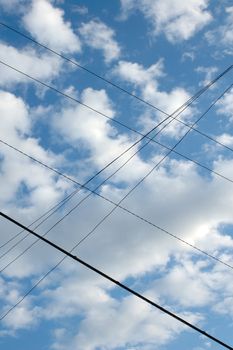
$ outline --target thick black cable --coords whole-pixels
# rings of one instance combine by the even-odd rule
[[[207,135],[206,135],[198,130],[196,130],[192,127],[190,127],[194,130],[198,132],[204,136],[206,136],[211,139],[211,140],[216,142],[223,146],[224,147],[229,148],[227,149],[232,150],[230,147],[228,147],[225,145],[217,141],[212,138],[211,138]],[[145,101],[142,100],[142,103],[143,102],[156,109],[165,114],[167,113],[165,113],[154,106],[150,104]],[[133,96],[135,95],[128,93],[130,92],[125,91],[127,93],[132,96],[137,98],[137,99],[141,100],[141,99],[136,96]],[[179,120],[176,121],[179,121],[185,125],[189,126],[189,125]],[[114,86],[115,85],[110,82],[109,83]],[[108,82],[107,80],[103,79],[101,80],[106,80],[104,81]],[[125,90],[120,88],[123,91]],[[84,68],[84,69],[88,71],[88,70]],[[89,73],[93,74],[92,72]],[[98,76],[95,74],[94,74],[94,75]],[[116,86],[118,88],[120,87]],[[61,54],[60,56],[62,57]],[[42,44],[41,46],[43,46]],[[52,51],[51,49],[50,51]],[[100,76],[99,78],[101,78]],[[32,40],[33,42],[33,39]]]
[[[233,350],[233,348],[229,345],[224,342],[201,329],[172,312],[142,295],[124,284],[120,282],[98,269],[74,255],[67,251],[63,248],[48,240],[25,226],[2,212],[0,212],[0,215],[9,221],[20,227],[41,240],[42,241],[69,257],[87,268],[113,283],[114,284],[147,303],[180,322],[191,328],[197,332],[208,338],[222,346],[228,349]],[[4,318],[4,314],[0,319],[2,320]]]

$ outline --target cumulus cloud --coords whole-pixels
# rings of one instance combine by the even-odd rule
[[[188,40],[193,36],[211,21],[212,17],[209,11],[207,9],[209,0],[192,0],[188,2],[167,0],[163,1],[155,0],[139,0],[135,1],[131,0],[121,0],[122,9],[123,13],[123,17],[127,17],[133,10],[140,10],[151,23],[154,29],[154,34],[164,33],[168,40],[173,43],[184,40]]]
[[[8,11],[12,11],[12,10],[17,4],[18,10],[21,10],[22,6],[23,5],[28,1],[26,0],[0,0],[0,8],[1,6],[3,10]]]
[[[65,107],[59,114],[54,115],[54,126],[70,145],[77,147],[81,143],[90,153],[89,161],[99,169],[103,167],[129,147],[135,139],[130,137],[126,134],[119,134],[116,128],[110,124],[109,120],[84,107],[79,105]],[[115,118],[115,112],[109,98],[104,90],[95,90],[91,88],[87,88],[82,93],[81,98],[82,102],[105,114],[111,118]],[[147,169],[147,165],[141,160],[139,156],[135,156],[132,162],[137,169],[137,173],[129,171],[132,166],[124,168],[120,175],[121,180],[133,182]],[[137,150],[137,148],[130,150],[127,155],[111,167],[111,171],[121,164]]]
[[[62,62],[58,58],[53,55],[45,53],[44,54],[40,54],[33,49],[28,47],[22,49],[18,49],[10,45],[6,44],[2,42],[0,45],[0,59],[11,66],[23,71],[36,78],[44,80],[50,80],[59,75],[62,66]],[[29,78],[1,64],[0,65],[0,70],[1,78],[0,85],[3,87],[19,83],[26,83],[33,82]]]
[[[23,18],[23,22],[26,28],[36,39],[44,44],[49,46],[53,49],[62,52],[70,53],[79,52],[81,49],[81,45],[80,41],[78,37],[74,32],[71,26],[71,22],[64,22],[64,11],[61,9],[53,6],[50,1],[44,0],[33,0],[31,6],[28,11]]]
[[[233,121],[233,89],[231,89],[228,93],[223,96],[223,97],[218,103],[217,109],[220,114],[225,116],[228,117],[231,122]]]
[[[226,14],[224,19],[223,24],[212,30],[208,31],[205,35],[206,38],[210,45],[211,44],[212,44],[225,47],[225,52],[232,54],[232,50],[231,48],[233,41],[233,6],[225,8],[225,12]]]
[[[227,146],[231,146],[232,148],[233,144],[233,135],[227,134],[229,133],[225,133],[217,137],[217,141],[221,142],[222,143]]]
[[[2,206],[6,205],[9,209],[19,206],[22,210],[26,209],[26,212],[31,215],[38,210],[43,210],[45,205],[56,202],[62,194],[62,182],[59,181],[56,187],[56,180],[53,175],[38,165],[23,157],[7,147],[1,144],[1,171],[0,175],[1,181],[6,184],[1,190],[1,195],[0,200]],[[10,93],[4,91],[0,91],[0,103],[1,121],[2,125],[0,133],[0,138],[27,153],[51,165],[55,164],[59,158],[51,152],[45,150],[40,144],[38,139],[31,137],[31,132],[32,126],[30,118],[30,109],[22,99]],[[24,203],[20,203],[20,198],[13,200],[23,184],[28,190]]]
[[[205,75],[205,77],[203,81],[198,84],[200,85],[207,85],[213,78],[216,74],[218,70],[218,68],[216,67],[206,67],[200,66],[196,68],[196,71]]]
[[[120,78],[125,82],[131,83],[136,88],[138,88],[143,99],[149,102],[167,113],[172,113],[186,101],[190,97],[188,93],[184,88],[176,87],[169,92],[160,90],[159,81],[164,75],[164,65],[162,60],[161,60],[147,68],[138,63],[125,61],[120,61],[113,70],[113,74]],[[159,112],[155,112],[151,109],[147,109],[142,115],[140,122],[146,132],[155,126],[155,123],[164,119],[164,115]],[[181,135],[182,130],[184,129],[182,125],[176,122],[172,122],[164,131],[164,134],[177,137]],[[179,116],[180,119],[187,120],[191,117],[191,113],[187,110]]]
[[[119,45],[115,39],[115,34],[114,30],[109,27],[104,23],[98,20],[91,20],[90,22],[84,23],[80,26],[79,31],[86,45],[87,45],[94,49],[101,50],[103,53],[105,61],[108,63],[115,59],[119,58],[121,50]]]

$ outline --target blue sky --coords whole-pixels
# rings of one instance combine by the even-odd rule
[[[187,2],[167,0],[64,1],[60,0],[0,0],[0,20],[118,85],[169,114],[173,112],[206,84],[232,64],[233,24],[233,9],[231,1],[191,0]],[[165,118],[163,114],[0,25],[0,60],[53,87],[106,115],[108,119],[0,64],[0,139],[82,183],[86,181],[139,139],[139,135],[115,122],[120,122],[144,135]],[[219,346],[211,342],[165,315],[124,292],[70,260],[66,260],[53,272],[23,301],[1,321],[0,344],[4,350],[18,349],[81,350],[187,350],[218,350]],[[233,286],[231,269],[209,258],[152,226],[118,208],[74,251],[80,257],[215,336],[232,345]],[[232,234],[233,185],[217,173],[232,181],[232,151],[192,130],[177,148],[179,155],[173,153],[122,202],[123,207],[232,266],[233,239]],[[43,167],[0,143],[0,205],[2,210],[27,226],[77,188],[73,183]],[[26,233],[3,245],[20,230],[1,218],[0,253],[0,307],[2,316],[42,277],[62,258],[61,254],[39,242],[14,262],[3,268],[35,241],[32,236],[15,245]],[[98,193],[117,204],[168,152],[165,148],[151,143],[140,152],[142,141],[87,185],[94,190],[98,185]],[[113,209],[113,205],[100,197],[91,195],[46,236],[69,250]],[[233,90],[229,90],[195,127],[233,150]],[[219,95],[233,83],[230,71],[178,117],[184,122],[192,125]],[[183,124],[173,120],[155,139],[164,145],[172,148],[189,128]],[[82,190],[64,206],[35,230],[44,233],[89,193]],[[99,185],[137,151],[131,161],[101,186]],[[183,155],[213,170],[215,174],[187,160]]]

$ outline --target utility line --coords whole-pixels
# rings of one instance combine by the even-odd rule
[[[59,246],[47,239],[38,234],[17,221],[0,211],[0,215],[9,221],[20,227],[41,240],[42,241],[64,254],[94,272],[108,280],[112,283],[125,290],[131,294],[142,300],[147,303],[180,322],[184,324],[188,327],[191,328],[197,332],[208,338],[222,346],[228,349],[233,350],[231,346],[224,342],[201,329],[172,312],[151,300],[120,282],[98,269],[93,266],[67,251],[63,248]],[[4,314],[0,319],[2,320],[4,318]]]
[[[47,46],[37,41],[31,37],[27,35],[7,24],[0,21],[0,25],[12,31],[28,40],[41,47],[56,55],[66,61],[70,63],[101,80],[110,85],[124,93],[125,93],[134,98],[154,109],[165,115],[169,116],[169,114],[161,109],[127,90],[115,83],[109,80],[98,74],[92,70],[81,65],[80,63],[61,54]],[[192,127],[193,130],[203,136],[215,142],[229,150],[233,152],[232,148],[215,139],[211,136],[197,129]],[[179,119],[175,119],[179,122],[188,127],[190,127],[191,126],[187,123]]]
[[[96,224],[92,230],[88,233],[74,246],[72,250],[76,248],[96,230],[120,205],[123,201],[126,198],[161,164],[171,152],[171,150],[151,169],[151,171],[144,176],[121,200],[115,204],[114,208],[106,215],[102,218],[100,222]],[[69,215],[93,193],[91,192],[85,197],[66,214],[60,219],[51,227],[45,232],[44,236],[60,223],[65,218]],[[38,242],[38,239],[31,244],[22,252],[11,261],[3,268],[0,271],[2,272],[9,266],[28,251],[32,246]],[[122,164],[120,168],[118,169],[112,174],[93,190],[95,192],[108,180],[114,175],[127,163],[141,150],[137,150],[137,152],[130,157],[126,162]],[[223,95],[225,93],[222,93],[209,107],[198,119],[193,125],[199,122],[217,102]],[[211,257],[215,260],[220,262],[226,265],[225,262],[220,261],[218,258],[212,256],[196,247],[193,248],[201,252],[209,257]],[[191,127],[183,136],[173,147],[174,148],[178,146],[191,130]],[[60,265],[64,259],[62,259],[56,266]],[[186,243],[188,245],[194,247],[186,242],[182,240],[181,241]],[[55,268],[54,266],[49,273],[53,271]],[[147,145],[148,143],[141,147],[141,149]],[[160,132],[159,130],[154,137]],[[171,234],[172,238],[175,236]],[[181,240],[179,238],[176,239]],[[48,275],[48,273],[45,274]]]
[[[213,258],[216,260],[219,260],[215,258]],[[197,249],[197,250],[201,251],[198,249]],[[121,207],[120,205],[119,207]],[[209,83],[209,85],[210,85],[210,84]],[[208,253],[207,252],[207,254],[208,254]],[[225,266],[225,263],[224,264]]]
[[[37,225],[34,229],[38,228],[42,224],[65,204],[75,195],[80,191],[80,189],[85,187],[86,186],[94,179],[106,169],[130,150],[143,140],[148,135],[159,127],[162,123],[162,122],[158,124],[152,129],[144,136],[122,152],[122,153],[115,158],[111,161],[99,171],[96,173],[77,189],[56,205],[54,209],[49,216],[48,216]],[[17,242],[1,255],[0,254],[0,259],[7,255],[10,251],[27,238],[28,235],[26,235]],[[129,160],[128,160],[119,167],[115,172],[102,182],[101,183],[95,190],[96,192],[98,188],[99,188],[107,181],[113,176],[129,162]],[[137,150],[130,158],[130,160],[146,146],[152,139],[149,139],[146,144]],[[20,234],[24,232],[25,231],[21,231],[15,235],[17,238]],[[10,266],[9,265],[9,263],[4,269],[0,270],[0,273],[4,271],[6,267]],[[27,248],[27,250],[35,244],[37,242],[35,242]],[[45,235],[52,230],[50,229],[49,229],[44,235]],[[162,129],[154,136],[154,137],[159,133],[160,133]],[[5,242],[2,246],[6,246]],[[42,216],[47,215],[47,211],[44,215]],[[92,192],[88,193],[92,195]],[[11,239],[8,241],[12,241],[12,237]],[[51,210],[50,208],[49,213]],[[33,225],[32,223],[30,226]]]
[[[41,85],[77,103],[88,109],[109,120],[137,134],[142,135],[144,135],[135,129],[130,126],[129,126],[118,120],[111,117],[100,111],[99,111],[92,107],[69,95],[46,83],[39,80],[39,79],[35,78],[28,74],[6,63],[0,60],[0,64],[1,64],[17,72],[22,75],[23,75]],[[225,71],[218,75],[215,79],[210,82],[197,93],[198,94],[203,93],[216,82],[233,68],[233,65],[230,65]],[[195,128],[192,128],[193,130],[203,136],[204,136],[220,145],[229,150],[233,151],[230,147],[221,142],[218,141],[212,137],[199,130]],[[167,113],[166,112],[167,117],[169,117],[179,122],[188,127],[190,127],[190,125],[189,124],[182,121],[175,116],[167,115]],[[179,107],[177,111],[184,106],[182,105],[183,106]]]
[[[212,85],[219,79],[219,77],[226,73],[229,70],[227,70],[221,74],[208,84],[202,89],[197,92],[194,96],[189,99],[181,106],[172,113],[169,117],[171,117],[172,118],[177,112],[176,118],[186,109],[188,105],[192,103],[194,101]],[[166,148],[166,149],[170,149],[167,146],[163,145],[155,140],[150,138],[149,135],[153,130],[159,126],[165,121],[169,118],[168,117],[164,119],[160,122],[160,123],[156,125],[156,127],[151,130],[146,134],[142,134],[138,132],[142,138],[136,142],[126,150],[122,152],[119,156],[114,159],[109,163],[89,180],[87,181],[89,182],[103,171],[114,162],[118,159],[130,149],[145,138],[150,140]],[[5,246],[20,235],[23,231],[21,231],[11,238],[6,242],[0,246],[0,248],[4,247]],[[2,140],[0,140],[1,143],[25,155],[27,155],[25,153],[17,149],[11,145],[10,145]],[[13,247],[5,252],[2,257],[7,254],[10,250],[14,248],[17,244],[14,244]],[[36,222],[41,219],[39,218],[30,225],[28,226],[30,227]],[[46,213],[41,216],[43,217],[48,214],[47,213],[46,211]],[[34,158],[29,156],[32,160],[36,160]],[[75,194],[71,194],[71,198],[76,194],[74,193]],[[198,165],[198,162],[194,161],[193,162]],[[184,158],[189,159],[188,157],[184,156],[183,155]],[[65,174],[64,177],[65,177],[70,180]],[[41,222],[42,223],[46,220],[47,220],[47,218]],[[61,175],[61,173],[57,171],[58,174]],[[191,126],[189,126],[189,128],[194,128]],[[206,166],[201,166],[204,167],[206,170]],[[66,200],[65,198],[61,203]],[[21,240],[17,243],[19,243],[23,240]],[[50,212],[53,208],[48,211]],[[49,218],[52,214],[47,217]],[[35,227],[37,228],[40,224]],[[160,132],[163,130],[161,128]],[[174,152],[178,154],[180,153],[176,152]],[[42,163],[38,161],[38,163],[40,163],[41,164]],[[54,210],[57,211],[57,209]]]
[[[83,66],[79,63],[78,62],[63,55],[43,44],[39,42],[25,34],[14,28],[0,21],[0,25],[14,32],[30,41],[52,53],[66,61],[92,75],[108,84],[126,94],[136,99],[154,109],[165,115],[169,116],[169,114],[152,104],[136,95],[132,93],[115,83],[109,80],[89,69]]]
[[[132,158],[150,143],[153,139],[174,120],[172,118],[168,123],[164,125],[162,129],[161,129],[154,135],[152,139],[150,137],[149,141],[140,148],[127,160],[112,174],[99,185],[95,188],[95,192],[107,181],[123,168]],[[158,127],[162,123],[160,123],[151,130],[141,139],[137,141],[126,150],[117,157],[101,170],[89,179],[84,185],[86,185],[117,159],[118,159],[129,150],[133,148],[137,143],[147,136]],[[48,229],[44,235],[46,235],[77,208],[93,193],[91,191],[87,196],[80,201],[67,213],[60,219],[49,229]],[[73,195],[69,195],[67,200],[63,200],[61,205],[60,205],[47,217],[34,228],[36,229],[65,204],[81,189],[77,189],[79,190],[75,190]],[[230,85],[211,105],[198,119],[192,126],[193,126],[203,118],[213,106],[217,103],[220,98],[226,94],[231,87]],[[24,251],[19,254],[12,260],[3,267],[0,271],[0,273],[2,272],[9,266],[19,258],[33,246],[36,242],[31,243]],[[9,253],[13,249],[19,244],[27,238],[27,235],[26,235],[14,244],[6,251],[0,256],[0,260]],[[186,136],[191,130],[191,126],[188,132],[182,138],[173,148],[169,150],[168,155],[164,156],[162,160],[163,162],[165,159]],[[178,115],[182,113],[193,101],[188,100],[191,101],[181,110]],[[20,234],[16,234],[17,237]],[[155,165],[154,169],[157,167]],[[13,239],[11,237],[10,241]],[[192,98],[195,100],[195,97]],[[90,234],[86,235],[89,236]]]
[[[30,41],[39,46],[56,55],[66,61],[70,63],[101,80],[119,90],[138,100],[143,103],[156,110],[163,114],[168,116],[169,114],[161,109],[145,100],[138,96],[123,88],[117,84],[109,80],[90,69],[83,66],[75,60],[71,59],[43,44],[29,36],[23,33],[17,29],[5,23],[1,22],[0,21],[0,25],[12,31]],[[191,129],[198,133],[205,137],[206,137],[233,152],[232,148],[220,142],[209,135],[193,127]],[[187,123],[179,119],[177,119],[178,122],[188,127],[190,127],[191,126]]]
[[[13,30],[19,34],[22,34],[25,38],[29,39],[39,45],[54,53],[70,62],[92,74],[110,84],[132,96],[151,107],[156,109],[162,113],[168,115],[168,114],[156,107],[140,98],[124,89],[96,74],[92,72],[73,61],[65,57],[43,45],[37,42],[31,38],[19,32],[2,23],[0,23],[0,24]],[[231,148],[221,143],[196,129],[191,126],[191,130],[192,129],[207,137],[213,141],[218,143],[224,147],[229,148],[227,149],[232,150]],[[190,127],[188,124],[178,119],[177,121],[178,121],[187,126]],[[225,346],[223,343],[219,343],[224,346]],[[231,349],[233,349],[230,347],[226,347]],[[180,143],[181,141],[177,142]],[[213,336],[212,339],[214,340]],[[189,129],[188,133],[190,131]],[[24,230],[26,229],[25,227]],[[203,334],[206,332],[202,333]]]
[[[125,162],[122,166],[99,185],[95,190],[91,190],[84,185],[81,185],[71,178],[68,179],[73,182],[74,182],[83,188],[88,189],[89,192],[90,190],[90,194],[94,193],[98,195],[97,189],[101,186],[102,186],[104,182],[110,178],[124,166],[129,160],[133,158],[134,154]],[[85,198],[89,197],[89,195],[83,199],[72,209],[66,214],[45,233],[46,234],[60,222],[66,217],[85,200]],[[198,119],[196,123],[202,119],[207,113],[227,91],[227,88],[210,106]],[[35,242],[34,242],[20,254],[9,263],[3,268],[0,271],[1,272],[2,272],[10,265],[25,253],[29,248],[35,244]],[[187,132],[178,143],[172,148],[170,148],[168,154],[175,150],[174,149],[184,138],[187,134]],[[4,256],[12,249],[23,240],[26,236],[18,242],[10,249],[6,252],[0,257],[1,258]],[[159,163],[160,164],[169,155],[167,155],[163,157]],[[77,193],[76,189],[72,194],[68,196],[70,199],[70,196]],[[189,243],[182,240],[182,242],[188,245],[190,245]],[[204,252],[204,254],[210,257],[209,253]],[[229,265],[221,261],[221,263],[223,263],[229,267]],[[117,203],[114,203],[115,207],[117,206]],[[159,165],[158,164],[154,166],[154,168]],[[137,154],[140,150],[140,149],[136,152]],[[213,258],[216,260],[215,257],[210,256]],[[179,239],[176,235],[175,238]],[[171,236],[174,237],[173,233]],[[197,247],[197,250],[202,251],[198,249]],[[229,179],[231,182],[233,181]],[[192,246],[195,250],[194,246]],[[145,144],[144,146],[141,147],[145,147]],[[43,163],[39,163],[42,164],[43,166]],[[158,228],[157,225],[156,228]],[[119,207],[119,202],[118,205]]]

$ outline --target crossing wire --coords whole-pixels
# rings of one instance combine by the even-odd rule
[[[73,248],[74,249],[76,248],[96,230],[114,211],[122,203],[124,199],[128,197],[130,193],[131,193],[163,162],[173,149],[166,155],[153,167],[149,173],[145,175],[143,179],[132,188],[119,202],[115,204],[114,208],[97,224],[95,225],[93,229],[80,240]],[[84,198],[74,207],[51,227],[45,232],[44,236],[54,228],[65,218],[69,215],[93,193],[91,192]],[[189,244],[189,243],[185,241],[180,239],[172,234],[168,234],[173,237],[192,247],[198,251],[215,260],[231,268],[231,266],[217,258],[198,248]],[[33,246],[39,241],[36,240],[10,262],[6,266],[0,270],[2,272],[9,266],[29,250]],[[114,175],[127,163],[136,155],[134,153],[126,162],[122,164],[120,168],[118,169],[98,186],[93,190],[95,194],[99,187],[100,187],[109,179]],[[227,90],[224,91],[208,108],[198,119],[193,125],[199,122],[226,92]],[[186,132],[183,136],[173,147],[174,148],[178,146],[191,130],[191,127],[188,132]],[[53,267],[48,274],[47,272],[46,276],[56,268],[57,267]],[[64,259],[62,259],[56,266],[60,265]],[[154,137],[160,132],[159,130]],[[146,144],[142,146],[142,148],[146,146]],[[136,154],[137,153],[141,150],[137,150]],[[46,277],[44,275],[43,279]]]
[[[173,312],[153,301],[141,294],[124,284],[118,281],[109,275],[98,269],[76,256],[72,254],[68,251],[49,240],[43,237],[25,226],[11,217],[0,211],[0,216],[25,230],[50,246],[54,248],[92,271],[106,279],[115,285],[123,289],[129,293],[135,296],[141,300],[173,318],[190,328],[206,337],[212,341],[226,348],[226,349],[233,350],[233,347],[224,342],[218,338],[215,337],[209,333],[182,318]],[[1,320],[5,317],[2,315]]]
[[[108,84],[126,94],[136,99],[154,109],[165,115],[169,116],[169,114],[154,105],[134,94],[124,88],[89,69],[83,66],[75,60],[71,59],[41,43],[32,38],[16,29],[11,26],[7,25],[6,23],[0,22],[0,25],[12,31],[28,40],[52,53],[66,61],[92,75]]]
[[[153,139],[174,120],[172,118],[168,123],[164,125],[162,129],[161,129],[154,135],[152,139],[148,139],[150,140],[140,148],[125,162],[112,174],[99,185],[95,189],[96,192],[101,186],[118,172],[138,153],[150,143]],[[54,224],[51,228],[46,231],[44,235],[46,235],[61,222],[67,217],[76,209],[93,193],[91,192],[84,198],[67,213]],[[199,122],[217,102],[225,95],[231,87],[230,85],[210,106],[198,119],[192,126]],[[22,252],[12,260],[3,267],[1,268],[0,273],[2,272],[30,249],[37,242],[34,242],[30,245]],[[13,249],[19,244],[27,238],[27,234],[12,246],[0,256],[0,260],[9,253]],[[179,142],[171,149],[170,149],[168,153],[162,160],[159,164],[161,164],[166,158],[175,148],[186,136],[191,130],[191,128],[185,134]],[[56,212],[59,209],[70,200],[74,196],[67,196],[70,197],[66,201],[62,201],[62,204],[55,209]],[[37,228],[50,217],[54,214],[52,213],[40,223],[35,227]],[[101,169],[100,171],[85,183],[84,185],[86,185],[102,171]],[[191,101],[178,113],[180,114],[193,102]],[[157,128],[161,123],[160,123],[147,133],[146,136]],[[95,231],[94,229],[80,241],[84,241],[91,233]],[[128,150],[132,148],[133,146],[139,142],[136,141],[136,143],[130,146]],[[81,189],[77,189],[74,194],[75,195]],[[122,153],[127,153],[127,149],[126,151]],[[158,166],[156,165],[153,169],[154,169]],[[117,157],[118,159],[121,155]],[[100,225],[98,224],[96,228]],[[81,243],[79,241],[78,245]]]
[[[92,74],[121,90],[141,101],[151,107],[156,109],[162,113],[168,115],[167,113],[163,111],[158,108],[147,102],[135,95],[120,87],[104,78],[85,68],[75,62],[56,52],[43,45],[29,37],[6,25],[2,23],[0,23],[0,24],[5,26],[12,30],[13,30],[19,34],[32,41],[39,45],[56,54],[62,58],[67,60],[83,69]],[[210,139],[215,142],[216,142],[224,147],[228,148],[228,149],[233,151],[231,148],[221,143],[196,129],[191,126],[191,129],[198,132],[204,136],[208,137]],[[188,124],[178,119],[177,121],[178,121],[182,123],[187,126],[189,126]]]
[[[176,118],[186,109],[185,105],[190,104],[209,88],[212,85],[221,77],[228,72],[231,68],[230,67],[222,73],[200,90],[192,97],[188,100],[181,106],[177,109],[170,115],[166,118],[161,121],[156,127],[156,128],[160,125],[170,117],[173,118],[173,117],[177,112]],[[139,142],[145,138],[147,138],[156,143],[163,146],[163,145],[153,139],[149,138],[149,134],[151,133],[154,128],[153,129],[149,131],[146,135],[138,132],[142,137],[142,138],[134,143],[129,149],[130,149]],[[89,182],[103,171],[117,159],[119,159],[121,156],[123,154],[129,150],[127,150],[123,152],[123,153],[108,164],[96,174],[89,180],[87,181]],[[11,238],[6,242],[0,246],[0,248],[4,247],[5,246],[20,235],[23,231],[21,231]],[[16,149],[2,140],[0,142],[4,144],[13,149]],[[30,225],[30,227],[36,222],[41,219],[40,218],[36,220]],[[42,215],[42,219],[46,214],[47,216],[47,211],[46,213]],[[191,127],[193,130],[193,127],[189,125],[189,129]],[[196,164],[198,164],[198,162],[192,161]],[[8,253],[10,249],[4,254],[4,255]],[[168,149],[169,148],[164,145],[164,147]],[[72,198],[73,197],[72,193],[70,198]],[[13,245],[12,249],[16,246],[14,245]],[[189,158],[187,157],[183,156],[187,159]],[[53,210],[53,208],[48,211]],[[206,168],[205,166],[202,167]],[[43,219],[42,224],[44,221]],[[21,241],[20,239],[19,244]],[[66,201],[66,199],[63,200]],[[54,210],[56,210],[55,207]],[[177,153],[179,152],[174,152]]]
[[[233,68],[230,65],[226,70],[219,75],[202,89],[198,92],[196,93],[196,97],[200,96],[203,93],[219,79]],[[10,66],[3,62],[1,62],[2,64],[7,66],[12,69],[30,78],[43,85],[45,85],[53,90],[54,90],[54,88],[49,86],[38,80],[20,71],[15,68]],[[180,153],[173,150],[175,153],[191,161],[197,165],[201,166],[207,170],[212,170],[207,167],[203,165],[196,161],[192,160],[188,157],[181,154]],[[152,141],[156,143],[159,145],[168,149],[170,148],[166,146],[155,140]],[[136,133],[141,135],[143,139],[144,137],[149,138],[149,132],[148,135],[144,135],[141,133],[137,131],[135,131]],[[14,239],[14,236],[13,238],[1,245],[0,248],[2,248],[3,247]],[[16,149],[12,146],[11,146],[2,140],[0,142],[14,149]],[[173,115],[181,109],[181,108],[186,105],[184,104],[176,110],[173,114]],[[218,142],[212,138],[210,137],[209,137],[211,140],[216,142],[225,147],[222,143]],[[172,115],[168,116],[170,117],[177,120],[178,121],[177,117],[178,116],[174,117]],[[191,126],[187,124],[186,125],[190,128],[192,128],[192,130],[195,130],[191,124]],[[133,129],[121,123],[121,125],[123,125],[127,128],[131,130]],[[65,94],[66,97],[73,99],[72,97]],[[64,94],[56,89],[55,90],[63,95],[65,95]],[[191,101],[193,97],[187,101],[185,102]],[[76,102],[83,104],[81,102],[76,100]],[[162,122],[169,118],[167,117],[162,121]],[[18,233],[15,237],[16,237],[22,233]],[[93,109],[92,108],[88,106],[85,107]],[[98,113],[102,114],[101,112],[95,111]],[[61,175],[60,172],[57,171],[58,174]],[[112,118],[106,116],[107,118],[112,119]],[[226,148],[230,149],[231,150],[230,148],[226,146]],[[46,212],[42,217],[47,214]],[[20,152],[24,154],[24,152],[20,151]],[[66,177],[66,174],[62,176]],[[117,121],[115,120],[113,118],[113,121]],[[104,113],[103,116],[105,116]],[[30,158],[33,159],[33,157]]]
[[[22,71],[12,66],[5,62],[0,60],[0,64],[1,64],[11,69],[45,87],[81,105],[91,111],[125,128],[137,134],[142,134],[139,132],[130,126],[129,126],[118,120],[113,118],[98,110],[86,104],[66,93],[61,91],[54,87]],[[233,68],[233,65],[230,65],[227,69],[220,74],[213,80],[200,90],[197,94],[201,94],[203,93],[216,82]],[[229,150],[233,150],[231,148],[216,140],[210,136],[205,134],[204,132],[199,132],[197,129],[193,128],[193,130],[222,146]],[[176,116],[167,115],[167,119],[169,117],[179,122],[180,122],[190,128],[189,124],[177,119]],[[182,108],[184,106],[182,106],[178,108]]]
[[[212,83],[209,83],[208,86],[211,86]],[[219,260],[215,258],[213,258],[216,260]],[[227,70],[228,71],[227,69],[225,72],[225,74]],[[223,74],[219,75],[222,76],[222,75]],[[229,66],[229,68],[230,68],[230,67]],[[216,80],[216,79],[215,78],[215,80]],[[174,119],[174,118],[173,117],[173,119]],[[192,128],[192,127],[191,126],[191,128]],[[225,264],[225,263],[224,262],[224,264]]]
[[[0,22],[0,25],[12,31],[28,40],[41,47],[56,55],[66,61],[70,63],[101,80],[124,93],[125,93],[141,102],[167,116],[169,116],[169,114],[156,106],[136,95],[115,83],[90,69],[83,66],[81,64],[74,60],[69,58],[68,57],[41,43],[29,36],[15,28],[3,22]],[[209,135],[193,127],[191,129],[203,136],[223,147],[233,152],[233,148],[223,143]],[[177,118],[176,121],[188,127],[190,127],[190,125],[184,121],[181,120]]]
[[[45,274],[42,278],[27,291],[22,298],[5,313],[5,317],[16,307],[42,282],[48,275],[52,272],[65,260],[66,256],[64,256],[60,261]],[[218,262],[219,262],[232,269],[233,269],[233,267],[227,263],[226,263],[202,250],[197,247],[192,245],[176,236],[165,230],[157,226],[152,224],[152,226],[159,228],[162,232],[166,233],[170,236],[180,241],[193,248],[199,252],[202,253]],[[124,199],[124,197],[121,201],[116,204],[115,203],[115,208],[102,219],[89,233],[85,236],[73,247],[71,251],[75,249],[89,236],[102,224],[103,221],[107,219],[116,208],[117,207],[121,207],[120,204]],[[26,250],[17,257],[3,269],[0,271],[2,271],[15,261],[34,245],[36,242],[37,244],[38,238],[37,241],[33,242]],[[199,117],[198,121],[202,119],[203,117],[217,101],[222,96],[219,96],[219,98],[213,102],[211,106]],[[45,236],[50,230],[56,226],[57,225],[53,225],[43,236]],[[144,223],[148,221],[143,218]],[[177,141],[180,143],[181,141],[182,140]],[[80,204],[82,201],[78,203]],[[184,134],[183,139],[185,136]]]

